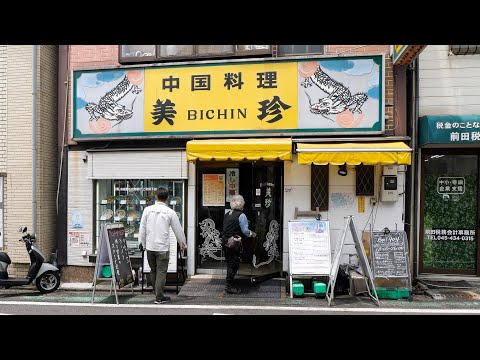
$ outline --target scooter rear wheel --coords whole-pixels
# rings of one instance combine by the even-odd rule
[[[54,291],[57,290],[60,284],[60,277],[58,273],[56,272],[50,271],[46,271],[46,272],[39,276],[35,281],[37,289],[42,293],[49,293]]]

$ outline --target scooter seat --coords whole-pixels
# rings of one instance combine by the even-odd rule
[[[11,264],[11,261],[8,255],[9,254],[3,253],[5,252],[0,252],[0,261],[6,263],[7,265]]]

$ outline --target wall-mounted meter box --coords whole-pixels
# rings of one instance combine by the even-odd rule
[[[388,176],[382,176],[382,185],[380,195],[380,201],[386,202],[391,201],[398,201],[399,196],[398,193],[398,180],[397,176],[390,175]]]

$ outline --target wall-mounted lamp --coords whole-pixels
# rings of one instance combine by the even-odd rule
[[[85,151],[85,153],[82,159],[85,164],[88,160],[88,155]]]
[[[348,173],[346,165],[346,163],[345,163],[341,165],[339,165],[338,175],[342,176],[346,176]]]

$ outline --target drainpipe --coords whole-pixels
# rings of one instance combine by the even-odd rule
[[[36,210],[37,206],[36,193],[36,155],[37,151],[36,130],[36,118],[37,114],[36,109],[36,100],[37,78],[37,45],[32,45],[32,229],[31,233],[34,234],[36,233],[36,223],[37,217]]]
[[[410,259],[413,277],[416,278],[418,274],[418,245],[419,241],[417,228],[418,224],[417,217],[418,219],[418,203],[417,205],[418,197],[418,174],[420,170],[421,163],[418,162],[418,151],[417,146],[418,142],[417,137],[417,131],[419,111],[419,75],[418,70],[419,62],[418,57],[414,60],[414,66],[413,70],[414,74],[413,78],[414,84],[414,92],[413,97],[414,101],[412,105],[412,136],[411,147],[412,149],[411,184],[413,184],[413,190],[411,193],[411,210],[410,222],[412,225],[410,228],[410,242],[409,246],[411,255]]]

